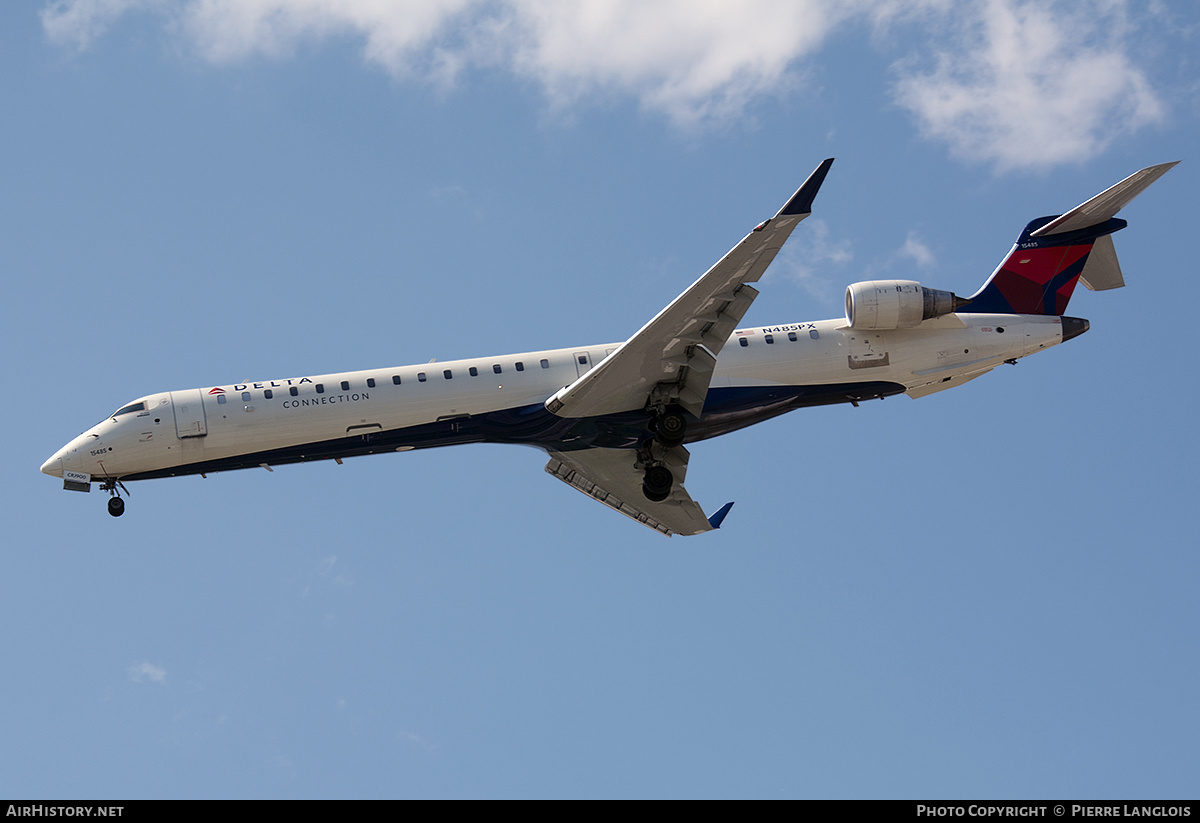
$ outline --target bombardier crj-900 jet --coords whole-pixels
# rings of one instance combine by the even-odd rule
[[[1009,254],[977,293],[968,299],[906,280],[859,282],[846,289],[846,318],[739,329],[735,328],[757,295],[757,283],[797,224],[811,213],[813,201],[833,162],[824,161],[775,215],[757,226],[705,274],[626,341],[475,359],[171,391],[139,397],[61,448],[40,468],[74,491],[89,491],[93,482],[109,493],[109,514],[123,514],[125,482],[233,470],[479,442],[526,444],[548,452],[547,473],[663,535],[692,535],[718,528],[732,504],[707,517],[683,486],[690,456],[685,444],[721,435],[803,407],[862,401],[902,394],[917,398],[961,385],[994,369],[1087,332],[1088,321],[1063,315],[1077,281],[1096,291],[1125,285],[1110,235],[1127,225],[1114,215],[1175,164],[1146,167],[1063,215],[1038,218],[1027,225]]]

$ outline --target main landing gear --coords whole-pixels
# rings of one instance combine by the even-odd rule
[[[100,486],[101,490],[109,492],[110,496],[107,506],[109,514],[114,517],[118,517],[122,516],[125,510],[125,502],[120,495],[121,490],[128,495],[128,491],[118,479],[114,478],[106,478]]]
[[[649,428],[655,432],[655,439],[665,447],[670,448],[680,445],[684,439],[687,427],[687,420],[684,410],[678,406],[668,405],[652,415]]]
[[[672,472],[663,464],[655,464],[646,469],[642,488],[644,496],[652,502],[660,502],[669,496],[674,480]]]
[[[675,481],[674,475],[668,465],[671,461],[668,453],[683,443],[687,429],[688,419],[684,410],[678,405],[668,404],[648,409],[651,417],[648,427],[654,434],[653,439],[645,442],[639,450],[639,466],[644,466],[643,495],[652,502],[661,502],[669,497]]]
[[[682,410],[676,407],[669,407],[656,419],[657,437],[666,447],[673,447],[682,444],[687,428],[687,420]]]

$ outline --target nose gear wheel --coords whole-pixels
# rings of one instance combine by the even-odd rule
[[[125,502],[121,495],[122,490],[128,496],[128,491],[120,481],[116,478],[106,478],[100,486],[101,490],[109,492],[110,496],[107,506],[109,514],[114,517],[119,517],[123,515],[125,510]]]

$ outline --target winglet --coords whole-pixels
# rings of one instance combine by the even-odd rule
[[[835,158],[828,158],[819,165],[776,216],[785,215],[798,215],[811,213],[813,201],[823,182]]]
[[[726,516],[733,506],[735,502],[729,502],[723,506],[716,512],[707,519],[712,529],[719,529]]]

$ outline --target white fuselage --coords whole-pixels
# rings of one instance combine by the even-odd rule
[[[44,464],[41,471],[56,476],[132,480],[480,441],[526,443],[559,450],[601,445],[633,448],[647,436],[639,408],[597,426],[597,421],[563,421],[541,408],[546,399],[600,362],[619,345],[611,344],[159,393],[142,397],[72,440]],[[688,441],[711,437],[802,406],[861,400],[904,392],[916,397],[960,384],[1002,363],[1057,344],[1062,340],[1061,318],[1048,316],[958,314],[927,321],[915,329],[864,332],[848,328],[844,319],[737,330],[720,353],[702,416],[689,431]]]

